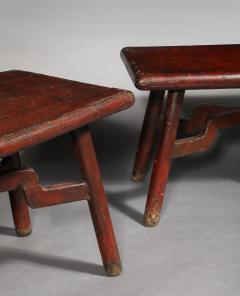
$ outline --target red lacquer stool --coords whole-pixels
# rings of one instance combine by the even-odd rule
[[[196,89],[215,89],[240,88],[240,45],[210,45],[208,46],[137,47],[130,47],[122,49],[121,56],[136,87],[141,90],[149,90],[150,94],[137,151],[133,171],[133,180],[140,181],[144,178],[150,153],[156,133],[160,140],[154,162],[149,191],[145,210],[144,221],[145,226],[154,226],[158,223],[170,167],[171,158],[185,156],[208,149],[214,140],[218,129],[225,129],[240,124],[240,108],[228,106],[208,105],[200,105],[194,110],[190,119],[180,119],[185,90]],[[188,134],[185,138],[175,139],[178,127]],[[163,103],[165,91],[168,91],[165,107]]]
[[[31,227],[28,206],[32,208],[40,208],[74,201],[87,200],[88,202],[97,238],[99,247],[106,273],[110,276],[118,275],[121,271],[121,265],[117,245],[114,234],[105,194],[90,132],[87,125],[96,120],[129,107],[134,103],[134,97],[130,92],[113,88],[109,88],[72,81],[29,72],[15,71],[0,72],[0,159],[0,192],[9,191],[11,206],[17,235],[24,236],[31,234]],[[40,184],[36,173],[33,169],[22,167],[19,155],[19,151],[58,136],[65,133],[71,133],[74,149],[83,177],[81,182],[71,182],[45,187]]]

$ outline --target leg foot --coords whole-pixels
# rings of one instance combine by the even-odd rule
[[[152,209],[152,211],[148,211],[148,209],[146,209],[144,215],[144,226],[148,227],[152,227],[156,226],[159,222],[160,218],[160,210],[156,209],[156,210],[154,213]]]
[[[122,270],[121,263],[105,263],[104,266],[105,271],[108,276],[111,277],[117,276],[121,274]]]
[[[153,146],[155,131],[156,131],[157,123],[160,113],[164,97],[164,91],[151,91],[150,94],[146,111],[139,141],[133,169],[132,178],[133,181],[142,181],[145,176],[147,164],[150,157],[151,150]]]
[[[153,168],[149,190],[145,211],[144,220],[144,225],[150,227],[157,225],[159,221],[160,215],[160,211],[163,203],[164,195],[170,167],[176,135],[177,130],[184,96],[184,91],[169,91],[167,101],[166,109],[163,124],[162,130],[162,134],[154,163]]]
[[[32,231],[28,206],[25,200],[25,198],[21,190],[17,189],[17,190],[9,192],[9,195],[12,212],[14,222],[17,236],[23,237],[26,236],[30,235]],[[10,157],[11,165],[12,169],[21,167],[21,164],[19,154],[15,154]]]
[[[133,170],[132,176],[132,180],[136,182],[139,182],[143,180],[145,176],[145,173],[141,172],[137,170]]]
[[[16,231],[16,235],[19,237],[24,237],[30,235],[32,233],[32,229],[30,227],[29,229],[17,230]]]
[[[89,187],[90,199],[88,202],[100,251],[102,258],[103,264],[108,275],[111,276],[118,275],[121,270],[120,258],[110,216],[107,201],[102,183],[99,169],[90,132],[87,125],[72,133],[73,142],[76,156],[79,162],[81,171]]]

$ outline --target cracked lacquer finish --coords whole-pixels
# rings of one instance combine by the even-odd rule
[[[87,84],[44,75],[20,71],[0,72],[0,158],[3,158],[0,164],[0,192],[9,191],[10,198],[16,232],[20,236],[31,234],[31,227],[28,207],[39,208],[76,201],[84,200],[88,202],[104,267],[108,276],[120,275],[121,269],[121,264],[117,244],[114,233],[107,202],[90,133],[87,124],[103,117],[130,107],[134,102],[134,96],[128,91]],[[75,152],[84,179],[80,182],[69,182],[47,186],[41,185],[34,169],[22,167],[18,151],[68,132],[71,132]]]

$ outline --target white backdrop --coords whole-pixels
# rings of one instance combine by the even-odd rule
[[[109,279],[104,276],[88,209],[85,203],[78,203],[32,211],[33,234],[29,238],[20,239],[15,237],[7,194],[1,194],[0,207],[0,294],[6,296],[93,295],[192,296],[240,296],[240,246],[239,151],[240,147],[239,128],[223,133],[217,146],[210,151],[199,156],[181,159],[173,162],[163,210],[159,227],[147,229],[141,225],[149,179],[149,174],[143,184],[135,184],[130,181],[131,170],[139,131],[145,109],[147,93],[135,90],[119,55],[120,49],[125,46],[239,43],[240,23],[239,18],[240,2],[232,0],[224,1],[214,0],[148,1],[124,0],[120,1],[24,0],[0,0],[0,70],[19,69],[38,72],[86,82],[129,89],[135,92],[136,102],[134,107],[93,126],[94,139],[108,197],[124,269],[123,274],[119,278]],[[32,166],[37,170],[43,182],[54,182],[64,179],[76,179],[79,175],[67,137],[61,138],[28,150],[23,155],[24,164]],[[218,91],[187,93],[185,108],[187,112],[197,103],[202,101],[200,94],[215,101],[220,97],[223,103],[238,104],[238,91]]]

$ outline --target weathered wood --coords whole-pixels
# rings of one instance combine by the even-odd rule
[[[145,210],[144,221],[144,226],[155,226],[159,222],[160,214],[161,207],[162,207],[165,189],[168,177],[173,150],[173,146],[176,139],[176,135],[181,109],[183,103],[184,93],[183,91],[169,91],[168,95],[165,115],[163,125],[162,135],[156,155],[153,167],[149,191]]]
[[[121,274],[121,264],[119,254],[111,220],[106,198],[96,157],[94,148],[89,130],[87,125],[72,133],[72,137],[76,156],[78,160],[83,177],[86,181],[89,187],[89,193],[91,197],[88,202],[97,238],[102,259],[106,272],[110,276],[115,276]]]
[[[146,171],[147,163],[150,157],[151,150],[153,146],[155,132],[157,127],[158,118],[160,114],[164,98],[164,91],[151,91],[150,94],[145,115],[142,128],[135,159],[132,177],[133,181],[141,181],[144,179]]]

